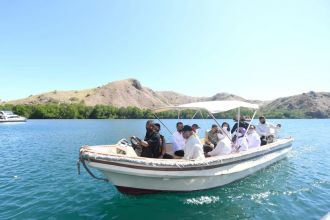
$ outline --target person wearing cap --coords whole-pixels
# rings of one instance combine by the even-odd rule
[[[220,140],[215,148],[211,151],[206,153],[206,156],[213,156],[226,155],[231,153],[232,151],[232,144],[230,139],[226,135],[226,134],[224,136],[223,132],[227,132],[226,133],[229,134],[229,131],[225,130],[224,131],[220,131],[218,134],[218,136]]]
[[[248,147],[249,149],[259,147],[261,146],[261,141],[260,137],[256,131],[255,126],[253,125],[251,125],[248,130],[247,134],[246,138],[247,136]]]
[[[183,136],[186,141],[184,148],[184,155],[183,159],[190,160],[200,160],[205,159],[203,148],[203,146],[200,141],[196,136],[193,131],[191,126],[187,125],[186,124],[183,128]]]
[[[218,127],[216,124],[213,124],[211,130],[207,131],[205,137],[205,144],[210,146],[213,149],[217,144],[219,142],[218,133],[219,128]]]
[[[155,127],[154,121],[152,120],[148,120],[146,124],[146,134],[144,140],[141,140],[139,144],[143,147],[142,148],[141,157],[158,158],[161,154],[160,147],[160,136],[158,132],[156,132]]]
[[[259,123],[256,128],[256,130],[259,135],[261,139],[261,145],[265,145],[268,143],[272,143],[275,135],[276,131],[281,128],[281,126],[280,124],[276,125],[276,126],[270,123],[266,122],[266,120],[265,116],[260,116],[259,119]],[[271,133],[271,129],[275,131]]]
[[[194,133],[194,134],[198,135],[198,129],[200,129],[199,125],[198,124],[194,124],[192,125],[192,129]]]
[[[247,129],[249,125],[250,124],[246,122],[246,117],[242,115],[240,116],[239,127],[244,127],[242,128]],[[237,116],[232,119],[236,122],[231,130],[231,132],[232,134],[237,131],[238,125],[238,118]]]
[[[177,131],[172,134],[173,142],[172,141],[173,145],[172,144],[173,151],[175,156],[182,157],[184,156],[184,152],[183,148],[185,144],[185,140],[182,135],[183,133],[183,124],[182,122],[178,122],[176,125],[176,127]]]
[[[197,124],[193,124],[192,126],[192,130],[194,134],[198,139],[200,142],[201,144],[202,142],[200,138],[198,133],[198,129],[200,129],[199,125]]]

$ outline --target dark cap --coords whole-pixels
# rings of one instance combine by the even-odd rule
[[[194,127],[198,129],[200,128],[198,124],[193,124],[192,127]]]
[[[212,128],[218,127],[218,125],[214,124],[213,123]]]
[[[188,125],[185,125],[183,128],[183,132],[188,131],[192,131],[192,127]]]

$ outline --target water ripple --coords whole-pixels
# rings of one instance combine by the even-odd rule
[[[277,163],[245,179],[220,188],[200,192],[176,194],[170,193],[137,197],[122,195],[110,184],[96,181],[88,176],[84,171],[79,177],[75,165],[80,145],[86,144],[103,144],[117,141],[121,137],[127,137],[133,134],[143,137],[145,120],[35,120],[20,124],[0,126],[0,152],[2,160],[0,164],[0,219],[124,219],[149,219],[153,217],[160,219],[295,219],[319,219],[329,211],[330,203],[330,152],[328,148],[330,144],[327,132],[330,127],[330,120],[288,120],[278,121],[283,125],[282,136],[294,135],[295,139],[293,149],[288,158]],[[176,120],[167,120],[169,126],[175,127]],[[206,127],[211,125],[213,121],[207,121]]]

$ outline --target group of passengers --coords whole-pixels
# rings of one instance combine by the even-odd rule
[[[230,125],[225,121],[220,127],[214,123],[211,128],[212,129],[206,131],[204,141],[201,141],[198,135],[198,129],[200,128],[197,124],[189,125],[185,125],[181,122],[176,123],[176,130],[172,135],[172,148],[174,155],[166,153],[166,140],[160,133],[161,125],[150,120],[148,120],[146,124],[146,134],[144,139],[139,142],[142,149],[141,153],[141,157],[160,158],[168,159],[177,158],[200,160],[209,157],[230,154],[234,152],[240,152],[259,147],[266,144],[273,142],[274,138],[274,132],[282,126],[280,124],[276,125],[266,122],[266,118],[262,115],[259,119],[259,124],[255,126],[248,123],[248,119],[242,116],[239,121],[235,117],[234,121],[236,122],[232,129],[230,129]]]

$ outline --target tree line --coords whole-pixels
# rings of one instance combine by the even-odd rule
[[[30,119],[139,119],[154,118],[153,112],[149,109],[142,109],[135,107],[117,107],[106,105],[87,106],[81,103],[77,104],[37,104],[29,105],[25,104],[11,105],[10,104],[0,105],[0,110],[10,110],[17,114]],[[300,110],[273,110],[261,109],[257,116],[264,115],[268,118],[310,118],[312,117],[305,112]],[[207,118],[211,118],[206,111],[197,112],[194,110],[185,110],[179,112],[179,117],[185,119],[194,117],[198,119]],[[174,119],[178,118],[178,111],[166,111],[168,112],[157,113],[158,118],[166,119]],[[226,112],[220,113],[213,115],[217,118],[234,118],[238,111],[233,110]],[[241,114],[252,117],[253,113],[250,109],[241,109]]]

